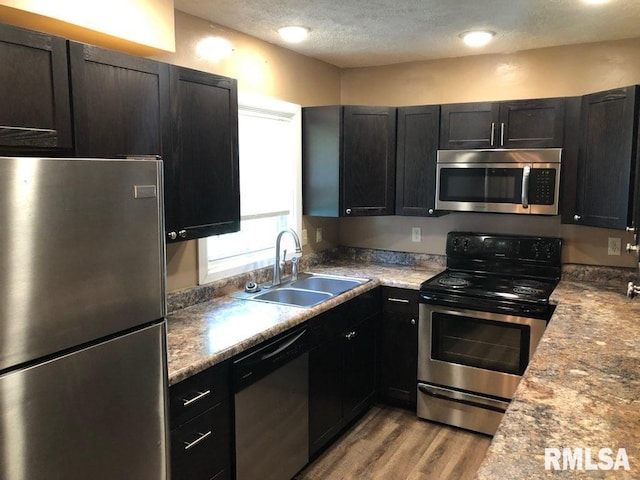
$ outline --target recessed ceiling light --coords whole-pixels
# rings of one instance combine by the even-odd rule
[[[309,33],[310,29],[306,27],[302,26],[287,26],[279,29],[278,32],[283,39],[287,42],[292,43],[298,43],[306,39]]]
[[[489,43],[495,35],[495,32],[483,30],[479,30],[477,31],[469,31],[461,33],[459,36],[465,43],[467,45],[473,47],[478,47],[483,46]]]

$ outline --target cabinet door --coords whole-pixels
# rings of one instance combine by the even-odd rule
[[[582,108],[582,130],[581,147],[579,153],[577,205],[577,224],[608,228],[623,229],[631,222],[631,190],[635,161],[634,157],[637,132],[637,86],[596,93],[583,97]]]
[[[394,211],[395,165],[395,139],[396,109],[383,107],[343,107],[343,142],[341,176],[342,215],[351,216],[380,215],[392,215]]]
[[[165,202],[166,228],[169,240],[191,239],[239,230],[240,214],[237,82],[233,79],[179,67],[171,67],[171,110],[173,130],[172,135],[173,153],[165,163]]]
[[[231,479],[230,449],[231,443],[231,417],[229,400],[225,400],[171,432],[171,480],[194,480]]]
[[[349,422],[365,409],[374,397],[376,390],[376,344],[375,325],[377,321],[377,317],[370,317],[361,321],[353,327],[349,328],[342,334],[344,345],[344,376],[343,413],[345,422]]]
[[[396,215],[404,215],[427,216],[435,214],[435,198],[436,160],[439,138],[440,106],[419,106],[398,108],[397,118],[396,199],[395,211]]]
[[[0,57],[3,63],[0,72],[0,148],[4,154],[35,152],[42,149],[72,149],[72,141],[66,43],[64,39],[4,25],[0,25]]]
[[[69,47],[74,120],[76,155],[84,157],[121,157],[131,155],[159,155],[166,157],[170,152],[169,144],[170,140],[168,98],[168,65],[159,62],[127,55],[87,45],[70,42]]]
[[[379,390],[383,400],[392,404],[412,409],[416,409],[417,375],[417,352],[418,333],[417,329],[419,301],[419,295],[417,291],[393,288],[383,288],[383,312],[381,322],[380,355],[378,361],[380,373],[380,383]]]
[[[496,142],[498,148],[550,148],[563,146],[564,124],[564,98],[551,98],[549,99],[538,99],[500,102],[499,113],[499,125],[496,131]]]
[[[309,352],[309,454],[313,457],[342,427],[343,412],[342,407],[343,355],[343,342],[341,338],[336,336],[330,340],[325,341]]]
[[[440,149],[463,149],[486,148],[497,148],[496,129],[499,118],[499,104],[495,102],[485,102],[481,103],[447,104],[441,105],[441,112]]]

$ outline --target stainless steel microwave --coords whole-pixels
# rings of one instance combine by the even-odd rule
[[[556,148],[547,149],[489,150],[438,150],[437,155],[436,196],[435,206],[438,210],[551,215],[558,215],[561,157],[562,149]]]

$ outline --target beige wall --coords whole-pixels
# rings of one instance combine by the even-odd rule
[[[301,55],[232,30],[215,25],[177,10],[175,14],[176,30],[176,50],[174,54],[159,55],[153,58],[161,61],[236,78],[240,90],[299,104],[303,106],[322,104],[338,104],[340,100],[340,70],[336,67]],[[197,241],[191,241],[167,245],[168,290],[173,291],[195,285],[198,281],[197,262]],[[304,223],[309,232],[309,243],[303,250],[307,251],[329,248],[338,242],[338,225],[335,219],[305,219]],[[232,55],[215,63],[198,57],[195,49],[198,41],[209,36],[222,36],[231,42],[234,49]],[[319,244],[315,244],[315,230],[322,227],[324,240]]]
[[[173,0],[0,0],[0,21],[22,27],[63,36],[70,39],[140,55],[148,55],[160,51],[174,51],[175,45]]]
[[[505,55],[490,55],[368,68],[348,69],[342,70],[342,103],[369,105],[412,105],[580,95],[601,90],[640,83],[640,38],[630,40],[535,50]],[[524,216],[454,213],[440,218],[379,217],[375,218],[341,219],[339,223],[339,243],[343,245],[429,253],[443,253],[446,233],[452,230],[478,230],[503,233],[528,233],[563,237],[564,245],[563,262],[634,267],[633,257],[624,253],[619,256],[607,256],[608,237],[621,238],[623,247],[633,237],[621,231],[566,225],[561,225],[558,217],[532,217]],[[422,242],[411,243],[411,226],[419,226],[422,230]]]

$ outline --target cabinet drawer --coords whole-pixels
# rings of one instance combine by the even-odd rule
[[[220,479],[230,478],[230,400],[225,400],[171,432],[171,460],[172,480],[209,480],[213,478]]]
[[[172,386],[169,393],[170,397],[170,407],[171,429],[176,428],[192,418],[217,404],[222,400],[229,397],[229,363],[226,362],[208,369]]]
[[[419,301],[419,291],[407,289],[391,287],[384,287],[382,291],[382,308],[384,312],[396,312],[413,314],[418,315]]]

